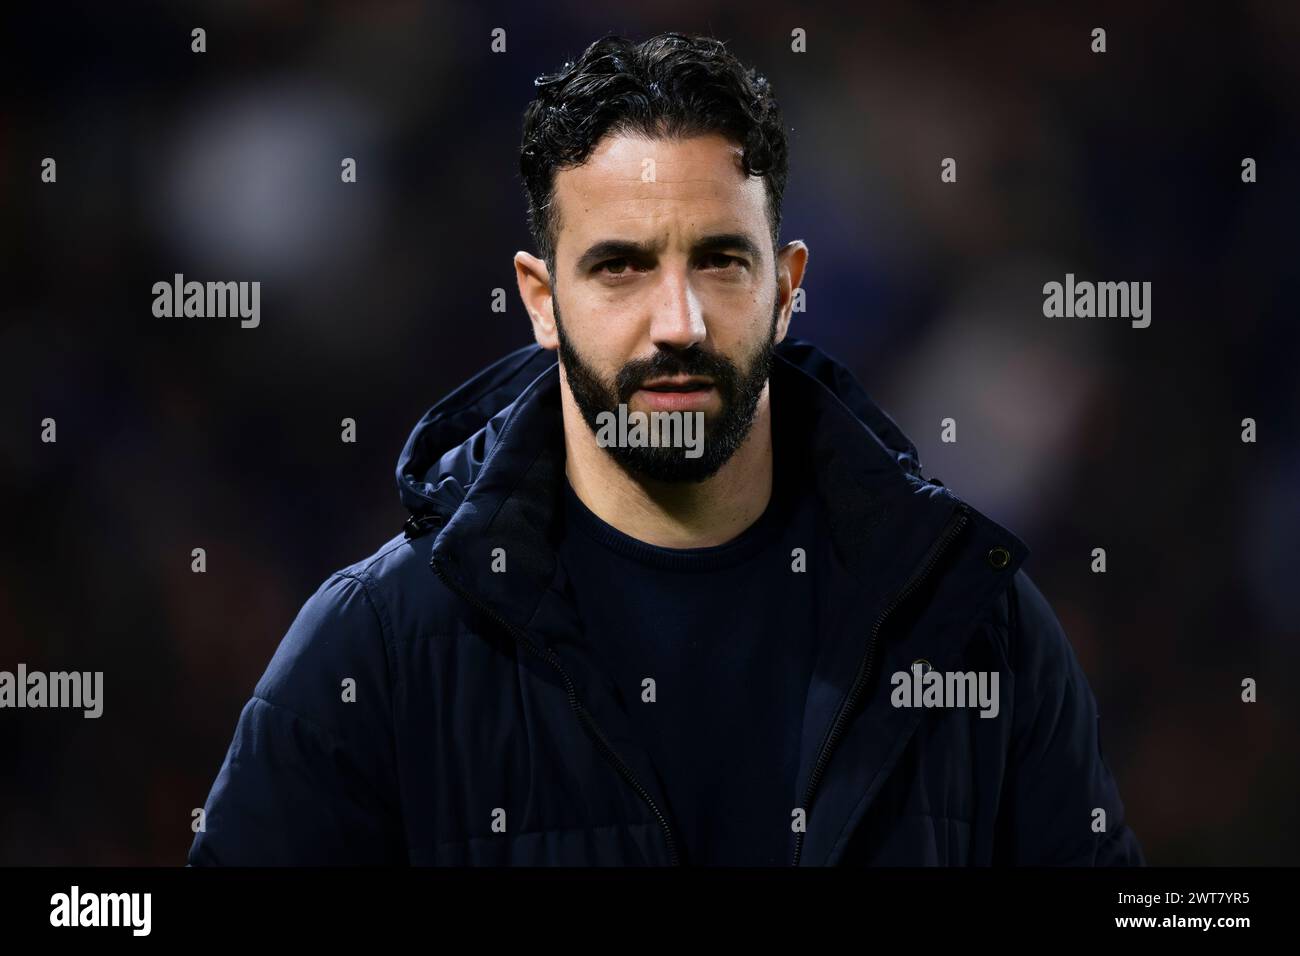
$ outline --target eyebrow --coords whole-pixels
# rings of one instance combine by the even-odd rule
[[[646,259],[658,251],[658,243],[641,243],[629,240],[605,239],[592,244],[577,260],[575,268],[578,273],[586,273],[590,268],[607,259],[615,258]],[[726,250],[739,250],[755,261],[761,260],[761,251],[757,243],[744,233],[718,233],[702,237],[692,245],[692,252],[696,254]]]

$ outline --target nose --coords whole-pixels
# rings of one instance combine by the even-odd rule
[[[705,341],[707,332],[699,299],[683,271],[666,268],[662,270],[662,283],[655,295],[654,311],[650,325],[650,338],[658,348],[684,350]]]

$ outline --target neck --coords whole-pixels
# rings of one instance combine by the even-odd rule
[[[597,442],[566,385],[562,402],[566,457],[566,475],[578,498],[600,519],[627,535],[652,545],[671,548],[693,548],[717,546],[733,539],[760,517],[768,504],[772,489],[772,450],[769,390],[765,385],[749,433],[730,459],[710,478],[702,482],[665,483],[629,475]]]

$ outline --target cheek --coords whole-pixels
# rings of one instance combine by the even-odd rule
[[[770,328],[775,301],[772,295],[761,289],[749,287],[742,290],[733,290],[719,294],[711,301],[703,303],[711,337],[718,349],[734,353],[752,350],[753,344],[766,337]]]
[[[637,349],[646,331],[644,317],[647,313],[625,297],[613,302],[608,295],[597,293],[574,296],[573,303],[567,300],[563,303],[562,318],[566,333],[585,360],[607,373],[620,367],[637,354]]]

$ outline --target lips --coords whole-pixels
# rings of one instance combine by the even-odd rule
[[[635,394],[638,401],[652,411],[671,412],[685,412],[702,411],[714,407],[717,400],[716,389],[711,381],[691,378],[655,379],[642,385]]]
[[[641,388],[647,391],[666,393],[679,392],[692,392],[712,387],[712,383],[708,380],[695,378],[682,378],[678,379],[656,379],[643,384]]]

